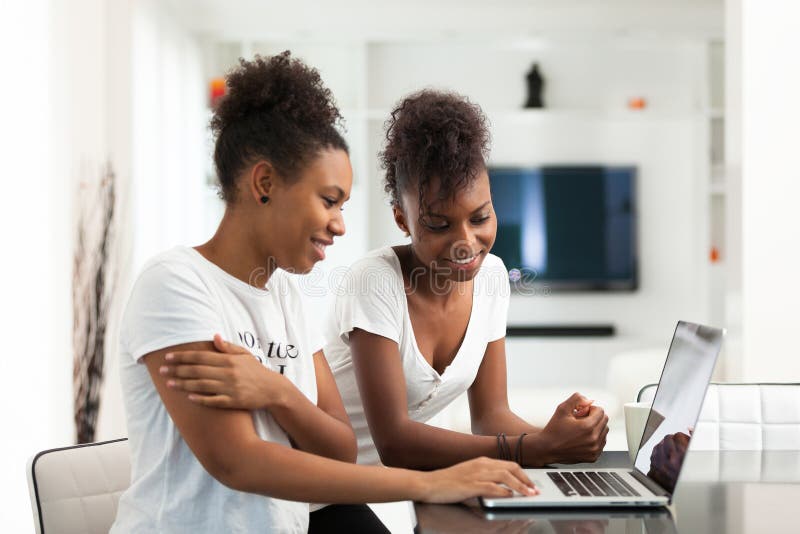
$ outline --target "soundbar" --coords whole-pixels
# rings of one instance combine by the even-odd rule
[[[508,326],[506,332],[507,337],[607,337],[615,335],[615,326],[608,324],[602,324],[600,325],[540,325]]]

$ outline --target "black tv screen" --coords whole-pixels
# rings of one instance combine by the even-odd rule
[[[517,289],[545,287],[560,290],[634,290],[637,286],[636,198],[635,190],[636,168],[629,166],[581,166],[495,167],[489,169],[493,202],[498,221],[497,239],[492,252],[502,258],[508,268],[513,287]]]

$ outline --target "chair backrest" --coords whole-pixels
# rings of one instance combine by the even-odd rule
[[[709,385],[700,417],[691,441],[691,449],[698,450],[800,450],[800,384],[754,383],[713,383]],[[643,402],[652,402],[658,384],[649,384],[640,389],[637,400]]]
[[[75,533],[98,534],[107,534],[115,518],[120,495],[130,485],[130,455],[127,439],[115,440],[42,451],[32,457],[28,463],[27,475],[35,526],[37,534],[71,534]]]

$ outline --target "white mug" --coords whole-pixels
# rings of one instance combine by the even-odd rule
[[[625,425],[629,456],[632,465],[634,463],[638,449],[639,448],[650,411],[650,402],[630,402],[624,404],[624,409]]]

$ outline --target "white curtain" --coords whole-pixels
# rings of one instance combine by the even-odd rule
[[[130,179],[124,204],[127,217],[123,233],[124,248],[126,255],[123,277],[119,285],[119,307],[110,328],[105,380],[96,440],[111,439],[127,435],[118,376],[118,352],[117,339],[118,320],[132,285],[145,262],[158,253],[178,245],[198,245],[210,237],[222,214],[222,205],[207,182],[209,167],[209,144],[207,138],[208,111],[201,48],[197,40],[171,14],[167,3],[150,0],[142,0],[131,3],[131,84]]]

